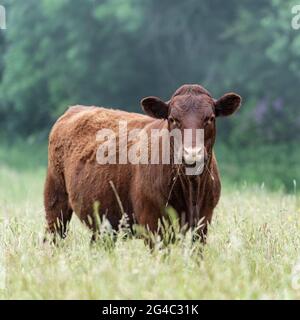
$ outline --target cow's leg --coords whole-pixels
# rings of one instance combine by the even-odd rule
[[[153,248],[154,246],[153,237],[151,236],[151,232],[154,236],[158,231],[158,222],[161,217],[160,209],[156,207],[153,203],[148,200],[145,200],[145,198],[138,197],[133,203],[134,217],[135,223],[145,228],[145,234],[139,234],[144,240],[146,244]]]
[[[144,197],[137,197],[137,199],[133,202],[133,206],[135,219],[138,224],[143,226],[148,230],[153,233],[156,233],[158,230],[158,222],[161,217],[162,217],[161,210],[154,202],[149,199],[147,199]]]
[[[156,233],[158,230],[158,222],[160,218],[161,217],[153,213],[153,209],[144,209],[141,214],[139,219],[137,219],[139,224],[143,226],[148,230],[153,233]]]
[[[90,242],[92,244],[96,243],[100,236],[100,216],[98,217],[93,213],[93,209],[91,207],[88,211],[88,213],[83,213],[81,217],[80,218],[84,225],[86,225],[92,232],[92,236]]]
[[[46,214],[46,224],[47,222],[46,230],[46,234],[45,241],[47,238],[47,234],[51,235],[53,241],[55,242],[56,237],[57,233],[61,238],[65,238],[67,231],[68,224],[72,216],[73,210],[70,208],[68,200],[68,195],[63,185],[58,178],[48,172],[45,185],[44,194],[44,203]]]
[[[107,210],[104,210],[96,213],[93,207],[88,207],[80,210],[81,214],[80,213],[79,218],[84,225],[89,229],[91,230],[92,234],[92,236],[90,242],[91,245],[96,244],[99,240],[103,239],[105,242],[107,239],[107,245],[110,246],[114,246],[114,244],[117,238],[116,234],[117,228],[118,227],[111,222],[106,216]],[[102,235],[104,230],[101,230],[101,225],[103,222],[104,217],[109,221],[110,225],[112,228],[112,230],[109,230],[107,234],[108,238],[101,238]],[[115,213],[118,214],[120,213]]]
[[[200,239],[201,243],[205,244],[206,242],[207,237],[208,227],[211,222],[213,214],[213,209],[209,208],[207,208],[202,210],[201,215],[203,218],[200,223],[200,225],[195,234],[194,239],[194,240],[199,239]]]

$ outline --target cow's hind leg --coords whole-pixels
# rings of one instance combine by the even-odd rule
[[[107,230],[105,230],[105,226],[102,225],[104,213],[95,212],[95,209],[89,208],[88,213],[84,214],[80,217],[81,221],[92,231],[92,236],[90,242],[91,245],[96,245],[101,244],[104,248],[109,249],[110,249],[114,248],[116,240],[117,240],[117,226],[113,225],[110,225]],[[101,224],[102,226],[103,228],[101,228]],[[108,222],[111,223],[111,221]]]
[[[46,231],[46,235],[45,240],[48,238],[47,235],[50,235],[53,241],[55,242],[57,233],[61,238],[65,238],[67,232],[68,224],[71,219],[73,210],[69,207],[68,195],[63,184],[60,181],[60,180],[50,173],[48,172],[45,185],[44,194],[44,203],[46,214],[46,224],[47,222]]]

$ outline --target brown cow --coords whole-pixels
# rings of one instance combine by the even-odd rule
[[[127,215],[131,226],[135,223],[145,226],[153,232],[157,231],[159,220],[164,216],[166,204],[172,207],[178,212],[182,224],[193,227],[202,219],[203,223],[202,234],[204,239],[207,231],[207,225],[211,220],[213,211],[219,200],[221,185],[216,161],[213,150],[216,134],[216,117],[231,115],[240,107],[241,97],[233,93],[227,93],[217,100],[213,99],[210,93],[199,85],[183,85],[176,91],[167,103],[155,97],[147,97],[140,102],[147,115],[132,113],[104,108],[77,106],[69,108],[64,115],[60,117],[52,129],[49,140],[49,160],[44,195],[47,225],[47,231],[52,234],[59,233],[63,238],[66,234],[67,224],[70,220],[73,212],[96,233],[96,226],[94,204],[100,202],[99,214],[107,217],[113,228],[117,229],[121,215],[120,202]],[[183,164],[127,164],[99,164],[96,159],[99,142],[96,138],[98,130],[108,128],[117,134],[119,121],[126,121],[128,131],[134,129],[144,129],[147,133],[154,129],[204,129],[204,169],[200,175],[186,176],[184,169],[190,166],[195,158],[190,154],[198,148],[193,144],[192,150],[183,150]],[[115,156],[120,157],[119,148]],[[118,142],[123,137],[117,136]]]

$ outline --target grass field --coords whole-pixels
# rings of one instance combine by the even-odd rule
[[[208,242],[200,255],[197,245],[191,246],[189,236],[166,249],[151,251],[138,239],[123,240],[119,237],[113,250],[109,250],[103,245],[90,246],[90,234],[75,216],[72,220],[68,237],[57,246],[42,243],[44,227],[44,214],[42,202],[42,193],[45,170],[43,166],[22,170],[0,163],[0,217],[1,221],[0,244],[0,298],[5,299],[176,299],[227,299],[257,299],[300,298],[300,204],[295,193],[288,194],[266,191],[264,187],[242,186],[235,188],[226,185],[209,232]]]

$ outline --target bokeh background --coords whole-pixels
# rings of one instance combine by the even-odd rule
[[[252,184],[262,184],[271,189],[283,189],[288,192],[295,190],[300,179],[299,161],[300,115],[299,97],[300,85],[300,30],[293,30],[291,9],[298,1],[260,0],[201,1],[197,0],[84,0],[9,0],[0,2],[5,6],[7,15],[7,30],[0,30],[0,167],[13,166],[20,169],[47,165],[47,136],[54,121],[70,105],[76,104],[109,106],[131,111],[141,112],[139,101],[144,96],[155,95],[167,100],[177,87],[185,83],[198,83],[206,87],[216,98],[229,91],[235,91],[243,97],[243,105],[238,114],[231,118],[219,120],[216,150],[224,182],[229,185]]]

